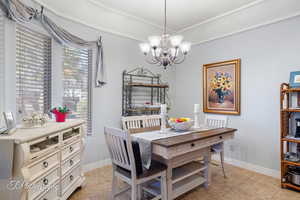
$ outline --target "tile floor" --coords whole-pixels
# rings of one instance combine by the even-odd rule
[[[212,165],[212,183],[208,189],[201,187],[194,190],[178,198],[178,200],[300,200],[300,193],[291,190],[281,189],[279,179],[277,179],[239,168],[230,165],[226,165],[227,179],[223,178],[220,168]],[[108,166],[91,171],[86,174],[87,181],[85,187],[76,191],[70,198],[70,200],[106,200],[110,198],[111,184],[111,172],[112,170],[110,166]]]

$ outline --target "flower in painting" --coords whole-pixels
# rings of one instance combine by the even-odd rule
[[[225,73],[221,72],[216,72],[214,76],[212,78],[210,84],[212,90],[218,95],[219,99],[219,103],[223,103],[224,101],[224,96],[228,95],[232,92],[230,90],[232,87],[232,78],[231,74],[230,74],[226,72]]]

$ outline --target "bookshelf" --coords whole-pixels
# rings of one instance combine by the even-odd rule
[[[289,135],[291,127],[291,122],[290,122],[294,115],[300,112],[300,108],[293,108],[291,107],[292,95],[297,95],[297,93],[300,93],[300,88],[290,88],[289,84],[285,83],[282,83],[280,89],[280,121],[281,131],[280,136],[281,168],[281,184],[282,188],[287,188],[294,189],[300,191],[300,187],[291,183],[289,180],[288,175],[288,170],[289,172],[291,166],[296,167],[300,167],[300,162],[293,162],[285,159],[285,154],[290,151],[290,147],[293,143],[294,144],[300,145],[300,138],[296,138]]]

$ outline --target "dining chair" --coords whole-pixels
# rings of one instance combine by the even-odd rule
[[[223,128],[227,127],[228,119],[228,117],[227,116],[217,115],[207,115],[209,114],[205,115],[205,125],[211,127],[219,128]],[[225,170],[224,165],[224,142],[222,142],[217,144],[216,144],[212,146],[211,151],[212,149],[212,153],[216,153],[216,154],[220,153],[220,156],[221,164],[223,172],[224,178],[226,178]]]
[[[142,199],[142,195],[143,185],[150,181],[156,180],[160,180],[160,194],[156,196],[153,200],[157,200],[159,199],[166,200],[167,197],[166,166],[160,163],[155,161],[151,161],[151,166],[149,170],[137,170],[137,162],[141,162],[139,151],[139,148],[133,148],[139,146],[134,144],[128,131],[112,128],[105,127],[104,130],[106,141],[109,151],[112,163],[113,169],[112,194],[112,198],[113,200],[118,196],[126,192],[131,189],[131,200],[138,200]],[[130,186],[117,192],[117,178],[118,178],[127,183]]]
[[[144,115],[140,116],[134,116],[122,117],[122,122],[123,130],[127,130],[128,132],[132,134],[139,133],[147,131],[160,130],[161,122],[161,116],[159,115]]]

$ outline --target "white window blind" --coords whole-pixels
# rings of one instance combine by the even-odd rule
[[[51,38],[45,35],[30,29],[21,25],[17,25],[16,32],[16,85],[17,89],[16,93],[17,99],[17,110],[19,114],[29,114],[33,112],[39,112],[48,113],[51,105]]]
[[[64,51],[63,58],[63,84],[64,88],[63,105],[66,105],[72,112],[67,116],[70,118],[79,118],[84,119],[87,123],[87,133],[91,134],[92,130],[91,109],[91,100],[92,92],[91,88],[92,82],[92,75],[91,77],[92,69],[92,50],[84,49],[80,49],[68,47],[64,47],[63,50]]]
[[[0,9],[0,114],[4,111],[4,88],[5,90],[4,85],[4,14]],[[0,120],[0,125],[1,128],[3,121]],[[2,118],[0,115],[0,118],[0,119]]]

